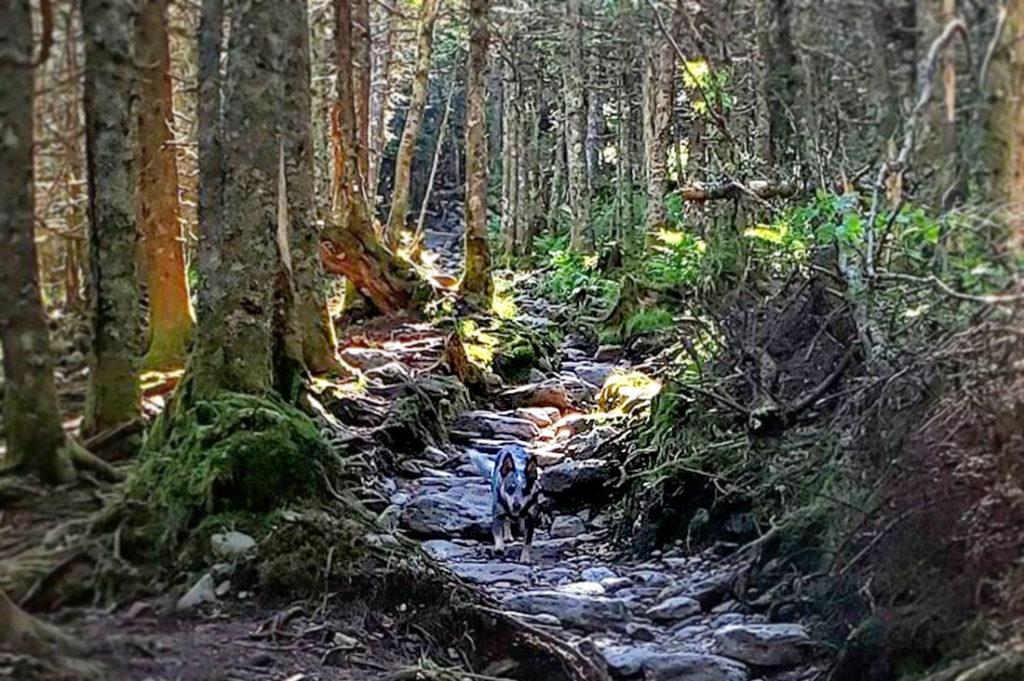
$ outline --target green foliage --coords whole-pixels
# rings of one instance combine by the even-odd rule
[[[654,333],[672,328],[674,324],[673,314],[670,310],[660,307],[647,307],[639,309],[626,319],[623,326],[623,338],[627,339]]]
[[[560,301],[572,300],[584,302],[593,301],[597,306],[606,308],[613,303],[618,287],[616,282],[602,275],[597,266],[599,258],[595,255],[586,256],[564,250],[551,251],[549,263],[549,272],[539,284],[538,293],[543,296]]]

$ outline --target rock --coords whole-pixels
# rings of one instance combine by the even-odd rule
[[[612,675],[618,677],[633,677],[639,675],[642,669],[644,661],[656,652],[647,648],[635,646],[609,646],[600,651]]]
[[[565,538],[578,536],[586,531],[586,527],[581,519],[575,516],[558,516],[554,520],[550,529],[550,536],[553,538]]]
[[[546,614],[555,616],[563,623],[589,630],[603,630],[613,625],[625,622],[629,616],[624,602],[619,599],[578,595],[553,591],[534,591],[510,595],[503,600],[503,606],[508,609],[515,610],[531,614]]]
[[[626,633],[632,640],[647,642],[653,642],[656,638],[656,631],[648,625],[629,622],[625,628]]]
[[[602,586],[607,586],[603,584],[603,580],[613,579],[617,576],[613,571],[606,567],[600,566],[584,569],[581,574],[581,575],[584,580],[602,582]]]
[[[546,378],[545,374],[540,370],[536,367],[531,367],[529,374],[529,380],[531,384],[539,383],[543,382]]]
[[[615,363],[622,359],[624,351],[621,345],[601,345],[595,353],[593,359],[597,362]]]
[[[576,580],[576,572],[572,569],[564,567],[554,567],[539,571],[535,575],[537,581],[544,583],[555,585],[565,584]]]
[[[205,573],[177,602],[176,606],[178,610],[185,610],[193,608],[203,603],[210,602],[215,602],[217,599],[215,592],[216,588],[216,584],[213,577],[210,573]]]
[[[605,461],[593,459],[580,461],[568,460],[544,470],[540,480],[540,487],[545,493],[577,498],[584,498],[588,496],[597,497],[603,492],[604,485],[613,478],[615,472],[612,466]]]
[[[727,613],[718,616],[711,621],[710,626],[715,629],[719,629],[730,625],[745,624],[745,616],[739,613]]]
[[[608,364],[586,362],[568,363],[563,364],[563,369],[567,369],[573,373],[581,380],[598,388],[602,387],[609,376],[616,371],[614,367]]]
[[[340,632],[335,632],[332,638],[332,645],[336,648],[343,650],[354,650],[362,646],[358,639]]]
[[[568,389],[557,379],[547,379],[542,381],[521,386],[504,391],[496,396],[495,401],[502,409],[513,409],[525,407],[556,407],[560,412],[570,410],[573,406]]]
[[[359,347],[348,347],[340,350],[339,355],[344,362],[364,371],[382,367],[392,362],[397,362],[400,358],[395,354],[384,350]]]
[[[427,487],[420,490],[412,497],[402,511],[401,524],[414,534],[426,536],[444,536],[463,535],[485,537],[490,536],[491,512],[492,501],[489,486],[482,481],[478,483],[465,483],[454,485],[445,490]]]
[[[429,540],[422,543],[421,546],[429,555],[437,560],[457,560],[475,556],[476,552],[472,547],[461,546],[447,540]]]
[[[486,437],[494,437],[507,436],[524,441],[530,441],[540,436],[540,430],[536,424],[530,420],[513,416],[484,411],[472,411],[462,413],[455,422],[453,427],[458,430],[475,432]]]
[[[507,614],[525,623],[530,624],[557,628],[562,629],[561,621],[555,616],[546,614],[530,614],[512,611]]]
[[[643,661],[644,677],[646,681],[748,681],[749,674],[745,666],[733,660],[713,655],[677,652],[678,653],[660,653],[647,656]]]
[[[561,585],[557,588],[558,591],[572,594],[592,596],[602,596],[606,594],[606,590],[598,582],[581,581],[583,582],[572,582]]]
[[[508,582],[522,584],[530,584],[531,568],[527,565],[512,563],[456,563],[451,566],[454,573],[461,578],[474,583],[483,584],[494,584],[500,582]]]
[[[554,424],[560,418],[560,413],[558,409],[553,407],[526,407],[518,409],[513,412],[513,416],[531,421],[540,428],[546,428]]]
[[[250,535],[235,531],[231,531],[221,534],[215,534],[211,536],[211,547],[214,554],[223,559],[234,559],[242,556],[253,550],[256,546],[256,542]]]
[[[691,598],[683,596],[668,599],[649,609],[646,614],[650,618],[654,620],[681,620],[701,612],[700,604],[695,600]]]
[[[731,590],[734,579],[734,575],[728,572],[724,572],[715,575],[692,586],[688,595],[696,599],[706,611],[717,606],[727,598]]]
[[[707,633],[711,629],[705,625],[686,625],[673,630],[672,634],[674,639],[678,641],[685,641],[690,640],[702,634]]]
[[[665,573],[653,570],[639,570],[631,573],[632,579],[637,583],[647,587],[656,587],[660,588],[672,585],[675,581],[673,577]]]
[[[621,577],[612,577],[599,580],[601,584],[610,594],[621,590],[630,588],[633,583],[629,578]]]
[[[804,660],[812,641],[803,626],[796,624],[747,624],[727,626],[714,632],[714,650],[718,653],[754,665],[767,667],[790,666],[798,664]]]

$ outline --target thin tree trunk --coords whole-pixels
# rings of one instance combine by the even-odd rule
[[[566,10],[568,53],[563,72],[566,127],[566,159],[569,201],[571,212],[570,249],[575,252],[581,252],[589,248],[589,195],[587,185],[585,146],[587,119],[583,74],[583,33],[581,13],[581,0],[566,0],[565,6]]]
[[[418,31],[416,67],[409,104],[406,115],[405,123],[395,161],[395,175],[387,230],[388,242],[396,245],[400,235],[405,226],[410,200],[410,185],[413,157],[428,93],[428,86],[434,27],[441,0],[424,0],[421,6]]]
[[[1010,0],[1006,6],[1006,17],[985,85],[987,92],[996,93],[989,112],[985,151],[993,181],[993,195],[1005,205],[1005,219],[1010,232],[1011,245],[1018,249],[1024,248],[1024,118],[1021,114],[1020,103],[1024,93],[1024,41],[1019,40],[1024,28],[1024,0]]]
[[[149,346],[144,362],[145,368],[161,370],[183,367],[187,353],[187,346],[194,322],[186,277],[183,241],[179,218],[177,161],[173,143],[173,106],[167,28],[167,0],[144,0],[137,30],[137,56],[140,72],[139,144],[140,152],[139,187],[139,219],[142,238],[150,305],[149,316]]]
[[[791,21],[792,7],[791,0],[757,0],[755,8],[756,25],[761,73],[759,91],[759,103],[764,121],[762,125],[761,154],[765,164],[770,166],[777,163],[790,163],[796,160],[790,116],[794,110],[796,91],[796,58],[792,37]]]
[[[134,158],[136,122],[132,104],[136,95],[134,42],[138,7],[137,0],[81,0],[85,42],[85,81],[84,99],[90,223],[90,296],[93,344],[89,360],[90,375],[82,432],[93,434],[141,416],[141,402],[138,374],[140,332],[136,270],[136,202],[137,179]]]
[[[397,11],[389,11],[381,46],[377,52],[378,56],[374,69],[376,73],[375,79],[379,79],[380,88],[372,93],[370,110],[371,122],[371,152],[368,188],[372,199],[375,199],[378,186],[379,168],[384,149],[384,142],[387,125],[392,76],[393,56],[393,37],[396,33],[399,15]]]
[[[441,122],[438,128],[438,134],[435,145],[431,167],[420,209],[416,229],[416,234],[421,236],[424,230],[425,219],[440,163],[441,157],[445,142],[445,136],[450,117],[457,79],[453,73]]]
[[[369,184],[370,146],[370,100],[372,69],[371,58],[371,30],[369,0],[354,0],[352,10],[354,107],[356,124],[357,169],[362,187],[372,215],[373,196],[376,188]]]
[[[503,241],[503,250],[506,256],[513,255],[516,247],[517,225],[521,217],[518,204],[519,179],[519,145],[518,141],[519,127],[519,92],[514,65],[516,40],[514,36],[509,42],[513,46],[507,59],[503,60],[502,73],[501,123],[502,139],[502,203],[501,230]]]
[[[489,6],[488,0],[469,0],[470,24],[470,39],[466,81],[466,221],[465,270],[461,286],[464,295],[485,302],[490,300],[492,288],[490,255],[487,242],[487,182],[488,168],[486,126],[485,73],[489,35],[487,21]]]
[[[27,66],[34,60],[30,0],[13,0],[7,3],[4,20],[0,24],[0,54],[16,63],[0,62],[0,127],[4,132],[4,143],[0,145],[0,235],[0,248],[6,261],[0,271],[0,339],[3,351],[4,391],[4,416],[7,451],[1,468],[35,470],[46,483],[62,483],[74,479],[74,470],[67,450],[57,401],[47,325],[40,294],[34,231],[33,96],[33,69]]]
[[[537,156],[537,149],[539,142],[539,119],[537,113],[536,102],[533,97],[526,97],[523,103],[524,110],[520,121],[519,186],[519,194],[520,216],[517,222],[516,251],[518,255],[528,255],[532,247],[532,241],[536,227],[537,203],[539,199]]]
[[[295,319],[301,341],[303,361],[309,370],[318,373],[337,369],[339,365],[336,355],[336,338],[323,287],[323,272],[319,255],[319,231],[315,221],[311,77],[309,19],[305,0],[287,0],[286,57],[284,88],[285,124],[283,128],[284,140],[285,192],[287,212],[288,247],[294,291]]]

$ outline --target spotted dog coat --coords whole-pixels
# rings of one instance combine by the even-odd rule
[[[520,562],[530,563],[530,550],[539,513],[539,471],[536,458],[520,445],[507,445],[500,450],[493,465],[480,454],[471,455],[471,459],[481,474],[490,479],[492,503],[492,532],[497,551],[504,551],[506,541],[512,541],[511,524],[516,521],[524,538],[524,543],[520,556]]]

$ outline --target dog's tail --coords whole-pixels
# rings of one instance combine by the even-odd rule
[[[471,462],[480,474],[484,477],[489,479],[492,475],[494,467],[494,463],[485,455],[476,451],[469,451],[469,457]]]

